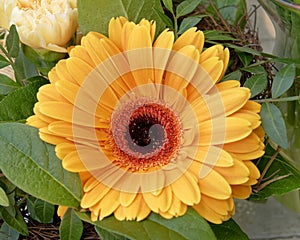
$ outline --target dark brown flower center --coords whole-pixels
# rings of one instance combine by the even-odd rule
[[[171,161],[176,158],[181,142],[181,126],[178,116],[168,107],[162,103],[157,103],[143,98],[136,101],[124,104],[123,104],[113,116],[111,123],[111,146],[115,157],[114,162],[119,165],[133,171],[146,170],[152,167],[163,166],[167,164]]]

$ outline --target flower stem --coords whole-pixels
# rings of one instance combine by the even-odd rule
[[[259,103],[272,102],[282,102],[295,101],[300,100],[300,95],[298,96],[294,96],[282,98],[273,98],[263,99],[253,100]]]

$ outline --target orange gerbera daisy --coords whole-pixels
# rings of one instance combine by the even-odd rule
[[[111,19],[109,26],[109,38],[97,32],[89,32],[82,40],[81,45],[73,48],[68,59],[60,61],[49,73],[50,84],[41,87],[38,94],[38,102],[34,108],[35,115],[28,119],[28,124],[39,128],[41,139],[56,146],[57,156],[62,159],[63,167],[70,171],[79,173],[82,180],[84,195],[81,202],[81,207],[91,211],[91,217],[93,221],[103,218],[112,214],[119,220],[141,220],[147,217],[151,211],[157,213],[166,218],[183,215],[191,205],[201,216],[214,223],[219,223],[230,218],[234,211],[233,198],[247,198],[251,192],[251,185],[255,184],[261,174],[251,160],[262,156],[264,147],[260,132],[260,105],[249,100],[250,90],[240,86],[239,82],[233,80],[219,83],[227,67],[229,56],[229,50],[220,45],[216,45],[203,51],[204,37],[203,33],[191,27],[174,42],[174,33],[165,29],[154,41],[155,23],[143,19],[138,25],[122,17]]]

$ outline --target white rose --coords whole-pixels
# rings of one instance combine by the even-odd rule
[[[57,52],[67,52],[66,46],[73,36],[78,26],[78,17],[76,5],[76,2],[68,0],[58,0],[54,1],[48,0],[18,0],[17,5],[12,12],[11,19],[11,23],[16,25],[20,38],[21,42],[35,49],[46,49]]]

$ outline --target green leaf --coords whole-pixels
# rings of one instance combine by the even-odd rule
[[[229,33],[223,31],[213,30],[204,30],[203,32],[205,36],[205,41],[235,41],[236,39],[229,35]]]
[[[6,44],[9,56],[12,57],[16,58],[17,57],[19,53],[20,43],[19,38],[16,27],[15,25],[11,25],[10,29],[9,30],[9,34],[7,36],[6,40]]]
[[[298,169],[281,155],[279,153],[275,158],[272,164],[266,173],[267,174],[263,177],[268,180],[266,180],[261,183],[263,184],[270,180],[273,181],[268,184],[265,184],[263,188],[259,192],[253,193],[250,197],[251,200],[264,200],[272,196],[278,196],[300,188],[300,173]],[[262,173],[267,164],[273,156],[275,154],[275,150],[269,145],[267,145],[265,154],[260,160],[257,166]],[[281,180],[275,180],[279,178]]]
[[[176,17],[178,18],[188,14],[194,11],[197,6],[201,3],[201,0],[185,0],[178,5],[176,9]]]
[[[236,52],[236,53],[243,64],[244,66],[248,66],[252,61],[253,59],[253,55],[248,53],[242,52]]]
[[[271,87],[272,92],[272,96],[273,98],[277,98],[281,96],[284,93],[293,85],[296,73],[296,68],[294,64],[290,64],[292,65],[288,65],[279,70],[279,71],[275,76],[273,80],[272,89]]]
[[[146,219],[140,222],[134,221],[119,221],[112,216],[106,218],[100,221],[94,222],[90,221],[90,215],[87,213],[76,212],[79,217],[83,220],[91,223],[95,225],[96,227],[117,235],[117,237],[121,236],[133,240],[137,239],[152,240],[162,239],[167,240],[187,240],[185,239],[194,240],[192,239],[198,240],[200,235],[202,240],[212,240],[216,239],[214,234],[211,229],[209,225],[196,211],[191,208],[189,208],[185,215],[177,218],[170,219],[166,219],[162,217],[157,214],[153,213]]]
[[[36,94],[39,88],[43,85],[49,81],[43,80],[45,79],[41,79],[31,83],[8,94],[0,103],[0,122],[5,122],[14,121],[24,122],[27,118],[33,114],[33,106],[37,101]]]
[[[165,7],[172,13],[174,13],[173,8],[173,4],[172,0],[162,0]]]
[[[264,129],[266,133],[275,143],[284,148],[288,147],[287,135],[286,126],[282,115],[278,107],[275,105],[271,103],[263,103],[260,115],[261,115],[262,123]]]
[[[253,97],[261,93],[267,86],[268,81],[266,77],[267,76],[261,75],[254,75],[247,79],[244,85],[244,87],[246,87],[250,89],[251,91],[251,97]]]
[[[198,16],[194,16],[188,17],[183,19],[180,25],[180,27],[178,33],[178,34],[182,34],[183,33],[190,28],[193,27],[199,23],[204,16],[205,15],[200,15]]]
[[[209,12],[214,16],[218,15],[217,14],[215,9],[216,7],[217,8],[219,12],[218,14],[222,15],[222,16],[228,24],[234,25],[239,24],[240,26],[244,26],[245,25],[245,21],[241,21],[241,19],[246,15],[244,15],[247,10],[246,1],[244,0],[213,0],[215,1],[211,1],[211,3],[215,4],[215,8],[210,7],[206,10]]]
[[[48,223],[52,222],[53,216],[55,212],[55,206],[47,202],[40,199],[36,199],[33,206],[34,210],[34,212],[36,216],[42,224],[43,223]]]
[[[11,92],[15,90],[20,87],[20,85],[11,79],[7,76],[3,74],[0,73],[0,94],[5,95],[6,95]]]
[[[9,65],[10,65],[10,63],[5,57],[0,54],[0,69],[5,67]]]
[[[0,232],[0,239],[5,240],[18,240],[19,238],[19,233],[4,222],[1,227]]]
[[[160,32],[164,26],[164,25],[160,18],[153,9],[154,7],[162,12],[163,12],[160,0],[100,0],[96,1],[92,0],[77,0],[78,11],[78,15],[80,28],[84,35],[90,31],[96,31],[108,36],[108,24],[112,17],[123,16],[136,23],[137,23],[144,18],[156,21],[157,28],[157,32]]]
[[[69,208],[68,209],[62,219],[59,230],[61,240],[80,240],[83,232],[83,224],[81,220],[76,214],[73,209]]]
[[[20,233],[21,234],[27,236],[28,234],[28,229],[25,221],[22,215],[19,211],[16,211],[16,215],[11,215],[11,214],[7,209],[7,208],[0,206],[0,216],[8,226],[14,229]]]
[[[2,123],[0,126],[0,167],[4,175],[14,184],[24,191],[36,197],[53,204],[68,206],[78,208],[82,194],[82,190],[80,178],[77,174],[69,172],[63,169],[61,160],[56,157],[54,147],[53,145],[47,144],[40,139],[38,135],[38,129],[23,124],[15,123]]]
[[[10,206],[9,205],[9,200],[4,190],[2,190],[4,189],[0,187],[0,205],[6,207]]]
[[[168,28],[172,30],[173,28],[174,30],[174,26],[172,20],[163,12],[158,9],[154,8],[154,10],[161,20]]]
[[[248,66],[241,69],[242,70],[256,75],[260,75],[267,76],[267,73],[264,67],[260,66]]]
[[[15,70],[17,71],[18,77],[22,80],[33,77],[39,75],[35,66],[32,62],[28,60],[28,59],[24,54],[22,50],[21,48],[18,56],[15,60]]]
[[[216,236],[218,240],[247,240],[249,239],[246,234],[242,231],[238,224],[232,219],[231,219],[227,221],[222,223],[223,224],[213,224],[211,223],[210,225]]]
[[[235,71],[230,73],[223,77],[222,81],[233,80],[235,80],[240,81],[240,80],[242,76],[242,75],[241,71],[237,70]]]
[[[99,227],[95,226],[95,229],[97,233],[101,238],[101,239],[118,240],[127,240],[127,238],[125,237],[123,237],[114,233],[112,233],[109,231],[107,231]]]

